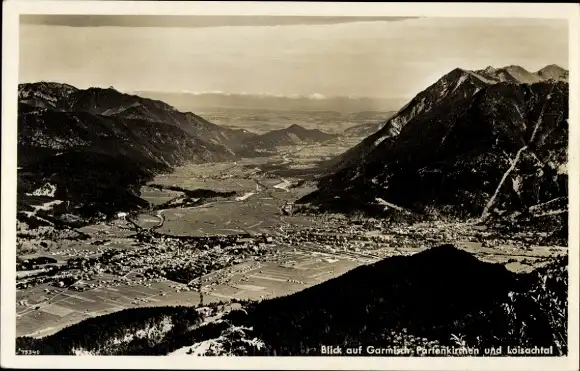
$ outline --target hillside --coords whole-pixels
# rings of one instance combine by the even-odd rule
[[[286,128],[277,130],[273,130],[258,136],[252,137],[245,142],[247,147],[256,149],[269,150],[273,150],[277,147],[282,146],[319,143],[333,139],[337,137],[337,135],[325,133],[317,129],[307,129],[299,125],[294,124]]]
[[[69,85],[50,82],[19,84],[19,102],[39,108],[47,108],[59,111],[70,112],[85,112],[97,115],[127,119],[139,119],[154,122],[160,122],[177,126],[188,134],[200,136],[209,142],[226,146],[231,151],[235,153],[240,148],[244,149],[242,142],[249,136],[241,136],[238,131],[216,125],[191,112],[181,112],[164,102],[160,101],[122,93],[112,88],[104,89],[100,88],[78,89]]]
[[[89,319],[43,339],[17,338],[17,348],[38,350],[43,354],[72,354],[80,352],[98,354],[164,355],[182,349],[201,355],[275,355],[280,356],[321,355],[321,345],[345,347],[405,347],[415,352],[418,346],[434,348],[467,346],[477,348],[483,357],[483,348],[503,346],[552,347],[553,355],[567,355],[567,259],[563,258],[527,274],[514,274],[499,264],[485,263],[470,254],[451,245],[443,245],[409,256],[391,257],[370,265],[362,266],[333,279],[288,296],[257,302],[242,303],[243,309],[215,316],[213,321],[201,326],[195,313],[185,313],[183,308],[133,309],[131,316],[118,313]],[[187,314],[182,320],[190,324],[172,328],[176,314]],[[149,337],[141,330],[147,326],[156,330]],[[425,355],[413,353],[383,355]],[[359,355],[381,355],[364,352]],[[91,333],[91,341],[87,341],[87,333]],[[119,346],[110,347],[116,341]],[[135,332],[142,334],[138,339]]]
[[[481,217],[497,214],[513,217],[531,213],[538,217],[568,218],[557,200],[567,199],[567,176],[566,172],[568,127],[568,86],[566,82],[550,80],[529,84],[510,81],[495,82],[481,80],[477,73],[456,69],[419,94],[405,107],[385,123],[383,128],[340,157],[334,172],[321,180],[319,190],[304,197],[299,203],[312,205],[320,209],[346,211],[362,210],[382,214],[386,208],[384,202],[424,215],[441,215],[464,218]],[[551,207],[541,207],[545,203],[550,203]]]
[[[32,226],[39,224],[57,224],[97,217],[111,217],[115,212],[133,210],[147,204],[138,197],[139,185],[160,171],[169,171],[172,167],[188,162],[226,161],[238,157],[236,151],[243,147],[240,140],[244,133],[214,125],[191,113],[181,113],[166,104],[120,93],[112,89],[94,89],[80,90],[68,85],[52,83],[22,84],[19,88],[18,138],[18,218]],[[52,189],[48,196],[42,189]]]
[[[533,73],[528,71],[520,66],[511,65],[497,69],[489,66],[485,69],[481,70],[472,71],[473,74],[484,81],[499,82],[528,83],[527,84],[551,80],[568,82],[568,71],[556,65],[549,65]]]
[[[490,66],[485,69],[473,71],[459,68],[454,69],[427,88],[419,93],[394,115],[381,124],[381,130],[369,136],[362,142],[334,160],[336,170],[347,167],[358,162],[374,149],[377,143],[399,134],[402,128],[415,117],[420,116],[434,110],[438,110],[443,105],[452,105],[456,102],[471,97],[485,87],[501,82],[521,84],[552,80],[566,82],[568,81],[568,72],[557,65],[549,65],[533,74],[520,66],[508,66],[496,69]]]
[[[349,137],[366,137],[373,134],[381,128],[381,122],[377,122],[375,123],[367,123],[356,125],[345,130],[344,129],[343,135]]]
[[[344,130],[343,135],[349,137],[366,137],[373,134],[383,127],[384,122],[396,114],[396,111],[390,111],[386,112],[378,111],[364,111],[362,112],[358,112],[348,115],[349,119],[356,122],[363,122],[359,124]]]

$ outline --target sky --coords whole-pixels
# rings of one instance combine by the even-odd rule
[[[338,17],[294,17],[250,16],[238,17],[204,16],[99,16],[28,15],[21,17],[19,52],[19,82],[50,81],[65,82],[80,88],[113,86],[119,91],[212,92],[314,96],[318,97],[351,96],[378,98],[410,98],[454,68],[481,69],[490,66],[519,65],[533,72],[549,64],[557,64],[568,69],[568,29],[566,20],[530,19]]]

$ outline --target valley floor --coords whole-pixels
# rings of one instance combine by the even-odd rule
[[[142,189],[142,195],[153,207],[148,211],[122,219],[88,226],[79,229],[86,237],[47,238],[24,230],[20,231],[21,252],[18,258],[23,261],[43,257],[55,258],[56,274],[42,275],[42,264],[33,272],[20,271],[17,286],[17,336],[44,337],[87,318],[134,307],[177,305],[195,306],[212,302],[226,302],[236,298],[257,300],[287,295],[336,277],[358,266],[375,262],[390,256],[413,254],[444,243],[452,243],[486,261],[501,263],[513,271],[527,271],[551,261],[554,257],[567,254],[567,247],[534,245],[534,236],[524,234],[508,236],[495,234],[474,223],[420,223],[412,225],[387,224],[378,220],[361,218],[351,219],[338,215],[285,215],[280,211],[286,203],[297,199],[313,190],[311,170],[317,160],[334,153],[351,144],[337,143],[335,149],[316,146],[286,149],[276,156],[243,160],[236,163],[189,165],[179,168],[174,173],[159,176]],[[236,192],[236,196],[219,196],[192,205],[184,203],[183,193],[176,188],[188,190],[206,189],[218,192]]]

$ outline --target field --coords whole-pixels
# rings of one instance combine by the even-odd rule
[[[194,297],[199,303],[199,296],[193,295],[189,298],[182,293],[178,298],[171,295],[173,282],[157,282],[150,286],[123,285],[97,288],[77,293],[67,291],[48,297],[41,291],[49,286],[36,286],[34,292],[18,295],[18,300],[28,300],[32,307],[17,306],[17,336],[27,335],[41,337],[56,332],[60,329],[89,317],[97,316],[127,308],[150,304],[161,305],[173,305],[181,303],[189,303]],[[167,296],[160,296],[164,293],[168,293]]]
[[[72,292],[68,290],[58,289],[48,285],[40,285],[28,290],[18,290],[17,302],[26,300],[29,306],[17,305],[17,336],[26,336],[43,337],[86,318],[101,315],[126,308],[149,306],[180,305],[198,305],[200,301],[200,293],[195,291],[183,291],[184,285],[168,280],[143,284],[115,284],[108,286],[99,287],[82,292]],[[346,259],[329,262],[301,251],[289,250],[273,262],[239,264],[232,268],[214,272],[203,277],[204,288],[203,303],[226,301],[234,298],[241,299],[258,299],[275,296],[287,295],[341,274],[360,264]],[[97,280],[106,282],[113,277],[104,275]],[[99,283],[96,281],[86,281],[86,285]],[[51,290],[50,294],[45,293],[46,289]]]
[[[294,184],[310,176],[299,171],[293,176],[278,176],[269,168],[285,162],[302,163],[311,166],[320,160],[319,153],[312,155],[310,150],[288,153],[288,149],[281,149],[281,154],[273,157],[249,159],[245,159],[233,164],[229,163],[190,165],[177,168],[172,174],[159,175],[149,183],[165,187],[178,186],[187,190],[208,189],[221,192],[234,192],[238,195],[253,193],[243,200],[237,201],[233,197],[211,201],[199,206],[170,208],[162,210],[164,221],[158,232],[170,235],[200,235],[250,233],[271,233],[281,225],[286,223],[280,213],[280,208],[288,201],[292,201],[315,189],[310,186],[303,186],[286,190],[273,187],[286,181]],[[157,213],[139,216],[138,224],[144,227],[151,226],[159,223]],[[148,191],[142,195],[148,201],[161,203],[159,194]],[[341,147],[332,146],[318,152],[341,152]],[[163,202],[179,196],[179,192],[164,195]]]
[[[150,204],[155,205],[162,204],[180,195],[180,192],[162,189],[153,188],[148,186],[143,186],[141,189],[141,197],[149,202]]]
[[[239,109],[215,109],[213,110],[197,110],[200,115],[217,124],[238,129],[245,129],[260,134],[283,127],[287,127],[293,124],[297,124],[310,129],[318,129],[325,132],[332,133],[341,133],[346,129],[360,124],[382,122],[391,116],[393,112],[363,112],[350,114],[345,113],[318,111],[262,111]],[[398,103],[402,106],[405,102]]]

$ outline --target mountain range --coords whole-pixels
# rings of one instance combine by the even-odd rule
[[[386,121],[373,123],[350,130],[372,133],[356,146],[330,161],[332,171],[321,178],[319,189],[297,201],[319,210],[362,211],[385,215],[396,209],[423,215],[467,218],[497,215],[531,218],[548,216],[563,219],[567,216],[567,153],[568,71],[553,64],[533,73],[517,66],[470,71],[456,68],[417,95]],[[31,194],[48,184],[56,188],[56,197],[72,201],[59,209],[65,214],[110,215],[122,208],[134,209],[145,204],[138,196],[137,186],[154,174],[187,162],[227,161],[244,156],[254,156],[278,146],[328,141],[336,136],[296,125],[259,135],[242,129],[233,129],[216,125],[191,112],[182,112],[162,101],[122,93],[112,89],[91,88],[84,90],[65,84],[41,82],[19,85],[18,147],[19,195]],[[24,213],[32,211],[23,197],[19,205]]]
[[[190,112],[183,112],[179,111],[165,102],[122,93],[112,88],[104,89],[100,88],[78,89],[69,85],[49,82],[39,82],[41,83],[23,84],[19,85],[19,102],[38,108],[43,108],[61,112],[80,112],[109,117],[113,119],[140,119],[152,122],[170,124],[179,128],[189,135],[201,137],[214,144],[226,146],[226,151],[235,152],[234,150],[240,148],[240,141],[244,139],[240,131],[225,128],[211,123],[201,117]]]
[[[136,91],[136,95],[161,100],[167,102],[181,110],[200,111],[210,109],[261,109],[291,111],[335,111],[344,113],[376,110],[381,111],[398,110],[406,100],[402,98],[377,98],[332,96],[328,97],[316,94],[306,96],[300,95],[252,94],[241,94],[217,92],[203,92],[197,93],[185,92]]]
[[[242,129],[232,129],[216,125],[191,112],[181,112],[164,102],[121,93],[113,89],[92,88],[84,90],[65,84],[41,82],[19,85],[18,138],[18,168],[19,217],[31,222],[25,215],[36,210],[31,204],[39,201],[37,196],[29,197],[42,188],[55,188],[52,197],[68,201],[53,210],[63,218],[56,220],[47,214],[41,219],[48,223],[76,219],[72,216],[92,217],[96,215],[110,216],[120,210],[131,210],[147,204],[138,196],[139,185],[156,174],[188,162],[211,162],[230,161],[243,156],[257,156],[262,136]],[[324,137],[324,133],[295,126],[290,129],[305,134],[299,137],[290,137],[282,130],[265,137],[269,149],[278,143],[282,145],[290,138],[312,142]]]
[[[235,303],[241,306],[206,324],[193,307],[134,308],[85,320],[42,339],[17,338],[17,348],[27,351],[35,350],[43,354],[73,354],[164,355],[183,348],[212,350],[219,354],[264,356],[321,355],[321,346],[395,348],[475,347],[479,349],[513,346],[552,347],[556,355],[567,355],[568,258],[561,258],[528,274],[511,272],[500,264],[484,262],[467,252],[450,245],[441,245],[407,256],[394,256],[352,270],[340,276],[288,296],[254,302]],[[552,64],[534,73],[517,66],[476,70],[454,69],[412,99],[393,116],[377,124],[376,131],[332,162],[332,169],[319,180],[318,190],[298,200],[297,204],[322,211],[359,212],[387,217],[412,214],[427,218],[499,220],[529,223],[537,232],[543,229],[567,235],[568,71]],[[20,85],[18,125],[19,211],[26,216],[29,200],[71,199],[73,205],[62,206],[52,223],[71,215],[110,215],[122,208],[143,206],[137,190],[139,182],[186,161],[227,161],[272,146],[330,140],[334,136],[295,125],[262,135],[219,127],[191,113],[182,113],[162,102],[119,93],[112,89],[79,90],[64,84],[43,83]],[[48,183],[54,186],[40,196],[34,193]]]
[[[361,210],[383,214],[399,209],[426,215],[442,215],[461,218],[484,217],[494,214],[516,216],[540,210],[535,216],[560,215],[563,221],[567,216],[567,176],[566,171],[568,140],[568,72],[556,66],[548,66],[533,74],[518,66],[509,66],[496,69],[490,67],[476,71],[454,69],[417,95],[392,117],[382,124],[382,128],[333,161],[333,170],[320,180],[319,189],[298,201],[318,209],[349,211]],[[398,208],[386,207],[384,201]],[[549,202],[548,209],[540,206]]]
[[[479,78],[488,82],[503,82],[526,83],[533,83],[550,80],[568,82],[569,72],[557,65],[553,64],[545,67],[535,72],[530,72],[520,66],[512,65],[496,69],[490,66],[482,70],[469,71]]]

